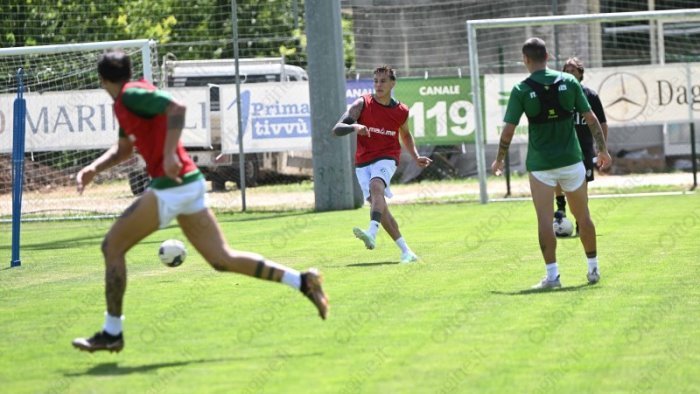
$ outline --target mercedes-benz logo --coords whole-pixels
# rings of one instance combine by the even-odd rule
[[[646,107],[648,102],[648,94],[647,89],[643,81],[637,76],[633,74],[625,72],[621,72],[612,74],[603,80],[598,90],[599,95],[606,112],[606,116],[617,121],[626,121],[634,119],[642,113]]]

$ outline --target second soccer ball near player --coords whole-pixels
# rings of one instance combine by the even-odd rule
[[[569,237],[573,234],[574,228],[573,223],[569,219],[565,217],[555,218],[553,222],[553,228],[554,232],[557,237]]]

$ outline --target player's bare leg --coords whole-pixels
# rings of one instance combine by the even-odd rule
[[[381,222],[382,226],[392,238],[401,251],[401,256],[400,263],[409,263],[418,261],[418,257],[409,247],[399,231],[399,225],[391,213],[389,208],[387,206],[381,218]]]
[[[371,178],[369,190],[370,188],[371,211],[383,213],[387,209],[387,205],[385,197],[385,192],[386,186],[383,180],[379,178]]]
[[[588,273],[587,277],[590,284],[599,282],[600,277],[597,256],[597,243],[595,226],[591,218],[588,206],[588,201],[587,182],[584,182],[583,185],[573,192],[566,192],[567,197],[570,209],[578,224],[580,239],[586,255],[588,263]]]
[[[554,187],[546,185],[538,180],[531,174],[529,174],[529,180],[533,203],[535,208],[538,225],[538,234],[539,244],[546,267],[547,276],[538,284],[533,287],[544,288],[560,287],[558,268],[556,260],[556,247],[557,243],[552,226],[553,220],[552,204],[554,193]]]
[[[401,234],[399,230],[399,227],[397,222],[391,213],[387,206],[382,215],[381,220],[381,225],[394,241],[401,238]]]
[[[113,225],[105,237],[101,247],[105,262],[105,291],[107,306],[104,329],[90,338],[78,338],[73,341],[73,347],[92,352],[98,350],[121,351],[124,345],[121,322],[123,318],[122,313],[123,299],[127,281],[125,255],[127,251],[140,241],[158,229],[158,209],[156,196],[152,191],[148,191],[135,201],[123,213]]]
[[[320,316],[325,320],[328,310],[328,300],[322,288],[322,276],[316,269],[310,269],[303,273],[266,259],[259,254],[231,249],[225,239],[219,225],[210,209],[205,209],[196,213],[187,215],[179,215],[177,219],[184,234],[197,250],[212,267],[218,271],[233,272],[265,280],[284,283],[300,291],[311,300],[317,308]]]
[[[357,227],[353,228],[354,235],[364,243],[367,249],[374,249],[376,242],[376,237],[379,227],[383,222],[383,215],[387,208],[387,204],[385,198],[385,192],[386,186],[383,180],[379,178],[373,178],[370,180],[369,189],[370,195],[369,200],[371,205],[370,212],[370,221],[367,231]]]

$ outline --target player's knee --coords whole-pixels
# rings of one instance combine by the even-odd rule
[[[125,253],[126,252],[120,249],[115,241],[108,235],[103,239],[101,246],[101,251],[104,257],[108,260],[111,258],[116,257]]]
[[[371,180],[370,185],[370,193],[373,194],[379,193],[383,194],[384,192],[385,186],[383,181],[377,178],[375,178]]]
[[[218,261],[208,261],[208,262],[212,268],[216,271],[220,272],[224,272],[229,271],[227,265]]]
[[[577,220],[577,222],[579,226],[579,228],[593,229],[596,227],[595,226],[590,216],[591,215],[586,215],[581,219],[583,220]]]
[[[230,271],[230,265],[227,261],[232,260],[221,254],[206,253],[202,255],[205,260],[214,270],[219,271]]]

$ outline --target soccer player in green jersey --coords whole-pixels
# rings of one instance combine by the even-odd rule
[[[580,237],[588,262],[588,283],[593,284],[600,280],[598,264],[595,228],[590,216],[582,153],[574,127],[573,111],[579,112],[590,129],[597,148],[597,166],[607,168],[612,162],[600,124],[589,104],[578,81],[574,76],[547,68],[548,55],[544,41],[538,38],[529,38],[522,47],[523,61],[531,75],[512,89],[504,119],[505,125],[502,132],[497,156],[491,167],[496,176],[502,173],[505,158],[518,123],[524,112],[528,119],[528,150],[526,161],[531,192],[537,218],[539,243],[546,267],[546,276],[532,288],[545,289],[561,287],[556,256],[556,238],[552,228],[553,216],[552,208],[555,188],[559,184],[566,195],[572,213],[579,224]]]

